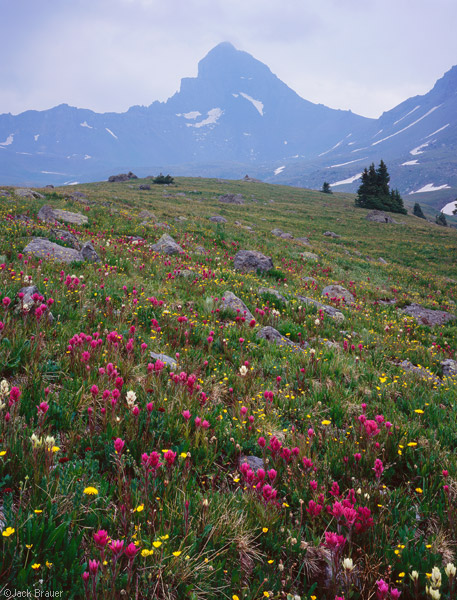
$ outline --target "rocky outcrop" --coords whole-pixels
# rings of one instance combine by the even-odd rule
[[[14,194],[18,197],[26,199],[44,199],[45,197],[41,194],[40,193],[35,191],[28,188],[18,188],[14,190]]]
[[[378,210],[373,210],[366,216],[366,220],[373,222],[384,223],[397,223],[394,219],[382,211]]]
[[[452,320],[456,319],[456,315],[445,311],[435,310],[425,308],[420,305],[414,303],[402,309],[404,313],[415,318],[418,323],[432,327],[438,325],[442,325]]]
[[[243,301],[230,291],[225,291],[221,301],[224,308],[232,311],[238,315],[236,316],[244,317],[248,320],[252,320],[254,318],[252,314],[246,306]]]
[[[38,219],[44,222],[49,223],[53,223],[61,221],[71,223],[77,225],[82,225],[88,223],[88,217],[79,213],[75,213],[64,210],[59,209],[55,209],[48,205],[44,205],[38,213]]]
[[[108,178],[108,182],[123,182],[128,181],[132,179],[137,179],[139,178],[130,171],[126,174],[120,174],[111,176]]]
[[[243,196],[240,194],[226,194],[219,196],[218,200],[222,203],[240,205],[244,204]]]
[[[241,250],[234,256],[234,269],[245,272],[252,272],[260,271],[265,272],[271,270],[273,267],[273,262],[271,258],[266,256],[261,253],[256,251]]]
[[[77,239],[73,234],[66,230],[52,229],[50,233],[57,239],[62,241],[72,248],[77,249],[75,250],[80,250],[80,245]]]
[[[156,251],[156,252],[160,252],[168,255],[172,255],[177,254],[183,252],[183,250],[169,234],[163,234],[159,240],[154,244],[152,245],[152,249]]]

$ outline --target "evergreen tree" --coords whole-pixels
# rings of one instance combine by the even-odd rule
[[[407,212],[404,207],[402,198],[397,190],[389,190],[390,177],[385,163],[382,159],[377,169],[373,162],[369,167],[364,169],[361,178],[361,184],[358,189],[357,196],[355,203],[357,207],[376,209],[405,214]]]
[[[416,202],[413,209],[413,214],[419,218],[426,219],[426,218],[421,208],[420,204]]]
[[[440,214],[436,215],[436,224],[437,224],[441,226],[447,227],[447,221],[445,215],[442,213],[438,213]]]
[[[330,185],[328,182],[324,182],[321,191],[322,193],[331,194],[333,193],[331,189]]]

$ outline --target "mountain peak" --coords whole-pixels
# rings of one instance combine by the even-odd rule
[[[220,78],[231,74],[246,75],[255,72],[271,73],[270,69],[263,63],[254,58],[251,54],[237,49],[229,42],[222,42],[212,48],[202,60],[198,63],[198,77],[203,78]]]

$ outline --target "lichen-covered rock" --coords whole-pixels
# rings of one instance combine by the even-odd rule
[[[62,241],[67,244],[72,248],[77,249],[75,250],[80,250],[80,245],[76,237],[71,233],[69,231],[57,229],[53,229],[50,233],[57,239]]]
[[[457,361],[452,359],[447,359],[443,361],[442,360],[440,364],[442,368],[443,376],[450,377],[452,377],[457,376]]]
[[[159,240],[154,244],[152,245],[152,249],[158,252],[164,253],[170,255],[177,254],[183,252],[183,250],[169,234],[163,234]]]
[[[245,272],[258,270],[264,272],[271,270],[273,267],[273,262],[271,258],[266,256],[261,253],[256,251],[241,250],[234,256],[234,269]]]
[[[252,470],[256,473],[260,469],[264,469],[265,467],[263,459],[252,455],[240,455],[239,460],[239,467],[241,468],[242,464],[247,463]]]
[[[14,190],[14,194],[19,197],[23,198],[36,199],[44,199],[45,197],[41,194],[40,193],[35,191],[28,188],[18,188]]]
[[[24,249],[24,254],[32,254],[38,258],[43,259],[50,259],[59,262],[69,263],[75,261],[80,261],[84,260],[82,255],[78,250],[71,248],[63,247],[44,238],[34,238]]]
[[[48,205],[44,205],[40,210],[37,215],[39,220],[49,223],[53,223],[61,221],[67,222],[78,225],[88,224],[88,217],[79,213],[75,213],[64,210],[59,209],[55,209]]]
[[[230,291],[226,291],[222,298],[222,304],[224,308],[232,311],[238,315],[236,316],[244,317],[248,320],[252,320],[254,318],[252,314],[246,306],[243,301]]]

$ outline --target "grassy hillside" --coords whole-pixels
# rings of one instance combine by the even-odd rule
[[[457,230],[435,226],[413,216],[393,215],[398,224],[368,223],[365,210],[354,208],[353,195],[322,193],[258,183],[179,178],[176,185],[138,190],[147,180],[91,184],[41,191],[43,198],[0,197],[0,517],[2,561],[0,583],[17,590],[63,591],[64,598],[215,599],[311,599],[426,598],[426,588],[453,599],[454,573],[457,532],[456,377],[444,375],[442,361],[457,358],[457,320],[433,326],[402,311],[411,304],[457,314]],[[62,226],[81,244],[91,241],[102,262],[77,261],[67,264],[22,253],[31,238],[45,237],[67,246],[36,214],[44,204],[88,216],[88,225]],[[241,250],[256,250],[273,259],[273,270],[245,273],[234,269],[234,256]],[[150,247],[167,232],[183,249],[171,257]],[[254,318],[229,310],[223,301],[228,290],[241,299]],[[325,286],[338,283],[347,290],[346,302],[321,295]],[[269,325],[285,338],[278,346],[258,336]],[[28,307],[17,293],[30,283],[39,289]],[[220,203],[220,194],[243,194],[243,205]],[[304,300],[303,296],[337,309],[336,317]],[[274,227],[292,233],[294,240],[272,236]],[[212,215],[222,215],[228,223],[211,223]],[[165,354],[174,364],[150,355]],[[308,236],[309,246],[295,240]],[[323,236],[329,230],[341,237]]]

